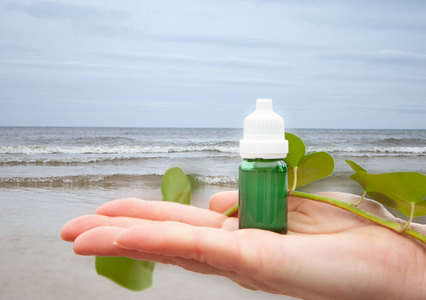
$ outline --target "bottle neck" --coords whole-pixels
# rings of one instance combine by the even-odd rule
[[[249,162],[267,162],[278,161],[282,161],[285,159],[281,158],[272,158],[274,159],[266,158],[245,158],[242,160]]]

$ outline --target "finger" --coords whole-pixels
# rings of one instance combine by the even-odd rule
[[[121,247],[117,247],[114,243],[120,233],[123,229],[119,227],[109,226],[101,226],[89,230],[83,233],[76,238],[73,245],[73,249],[76,255],[95,256],[103,256],[107,257],[118,256],[118,257],[123,256],[129,257],[135,259],[141,260],[160,261],[157,255],[149,253],[141,253],[140,251],[125,249]]]
[[[126,249],[114,245],[114,241],[123,229],[119,227],[109,226],[102,226],[91,229],[85,232],[76,238],[73,245],[74,252],[78,255],[112,257],[114,256],[119,257],[124,256],[139,260],[145,260],[169,263],[169,261],[164,260],[157,255],[149,253],[143,253],[139,251]]]
[[[120,199],[109,202],[101,206],[96,210],[96,214],[98,214],[115,217],[118,216],[123,216],[150,220],[163,221],[168,220],[186,223],[197,226],[216,227],[221,227],[226,218],[226,216],[212,211],[178,203],[161,201],[148,201],[131,198],[126,199]]]
[[[234,217],[228,217],[230,218],[226,219],[221,228],[227,231],[235,231],[239,229],[238,218]]]
[[[60,234],[62,239],[65,241],[74,241],[78,236],[84,232],[99,226],[105,226],[128,227],[142,224],[143,222],[147,222],[147,220],[140,219],[127,217],[111,217],[100,215],[85,215],[80,217],[73,219],[65,224],[61,230]]]
[[[232,232],[214,228],[196,227],[181,223],[171,222],[152,222],[123,230],[117,238],[116,245],[123,248],[136,250],[144,252],[176,257],[198,261],[202,263],[206,263],[217,268],[225,270],[233,270],[240,266],[241,258],[238,240]]]
[[[209,209],[220,213],[223,213],[233,206],[238,203],[238,191],[236,190],[234,191],[227,191],[214,194],[211,198],[209,202]]]
[[[122,229],[118,227],[108,226],[104,226],[102,227],[97,227],[86,231],[77,237],[74,242],[73,247],[74,252],[79,255],[86,255],[109,256],[120,256],[124,249],[114,246],[113,242],[116,238]]]
[[[126,249],[116,246],[114,242],[119,234],[123,231],[123,228],[111,226],[101,226],[87,231],[82,234],[75,240],[73,249],[75,253],[79,255],[102,256],[109,257],[116,256],[120,257],[123,256],[138,260],[154,261],[160,263],[176,265],[195,272],[206,274],[213,274],[225,276],[232,278],[234,277],[232,272],[221,270],[207,264],[194,260],[152,253],[148,253],[136,250]]]

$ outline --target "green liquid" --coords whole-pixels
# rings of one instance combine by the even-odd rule
[[[268,230],[280,233],[287,233],[287,219],[288,171],[287,166],[283,160],[273,159],[244,159],[239,169],[239,228],[255,228]]]

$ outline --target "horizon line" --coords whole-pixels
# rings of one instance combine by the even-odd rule
[[[104,128],[117,129],[124,128],[147,129],[239,129],[243,130],[243,127],[200,127],[174,126],[160,126],[162,127],[154,126],[82,126],[73,126],[51,125],[46,126],[44,125],[0,125],[0,128],[94,128]],[[287,127],[286,130],[348,130],[426,130],[426,128],[349,128],[340,127],[342,128],[330,127],[316,127],[318,128],[310,127]]]

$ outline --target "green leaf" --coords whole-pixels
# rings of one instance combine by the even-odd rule
[[[171,201],[186,204],[190,204],[190,197],[191,189],[190,182],[185,174],[182,169],[178,168],[177,166],[166,171],[162,179],[161,188],[162,193],[164,201]]]
[[[331,175],[334,169],[334,160],[331,155],[325,152],[319,152],[306,155],[306,148],[304,143],[300,138],[295,135],[290,133],[286,133],[285,136],[289,143],[289,152],[286,158],[284,159],[288,167],[289,173],[288,184],[292,192],[296,188],[325,177]]]
[[[294,171],[297,170],[297,175],[296,188],[328,176],[331,175],[334,169],[334,161],[333,157],[329,154],[325,152],[316,152],[307,155],[303,157],[296,169],[290,170],[289,173],[289,186],[293,186],[294,175]]]
[[[415,217],[426,215],[426,175],[416,172],[401,172],[378,174],[369,174],[365,172],[357,172],[350,177],[355,181],[358,182],[364,189],[367,194],[373,199],[383,204],[396,209],[409,217],[411,215]],[[412,207],[414,207],[414,212],[410,212]]]
[[[285,132],[285,138],[288,142],[289,144],[289,152],[287,156],[284,160],[286,163],[289,169],[293,169],[298,166],[300,162],[303,158],[305,155],[306,150],[304,142],[298,137],[296,135],[289,133]]]
[[[362,172],[369,173],[366,170],[354,162],[350,160],[345,160],[345,161],[352,169],[355,173],[358,172]]]
[[[152,286],[152,276],[155,265],[155,262],[134,260],[126,257],[96,257],[96,261],[95,264],[97,273],[102,276],[106,277],[125,288],[135,291],[140,291],[148,288]]]
[[[100,275],[108,278],[125,288],[135,291],[140,291],[152,286],[152,280],[155,262],[134,260],[126,257],[96,257],[96,261],[95,264],[97,273]],[[181,169],[177,167],[175,167],[166,171],[162,179],[161,190],[164,201],[172,201],[186,204],[190,204],[190,195],[191,189],[189,180]]]

